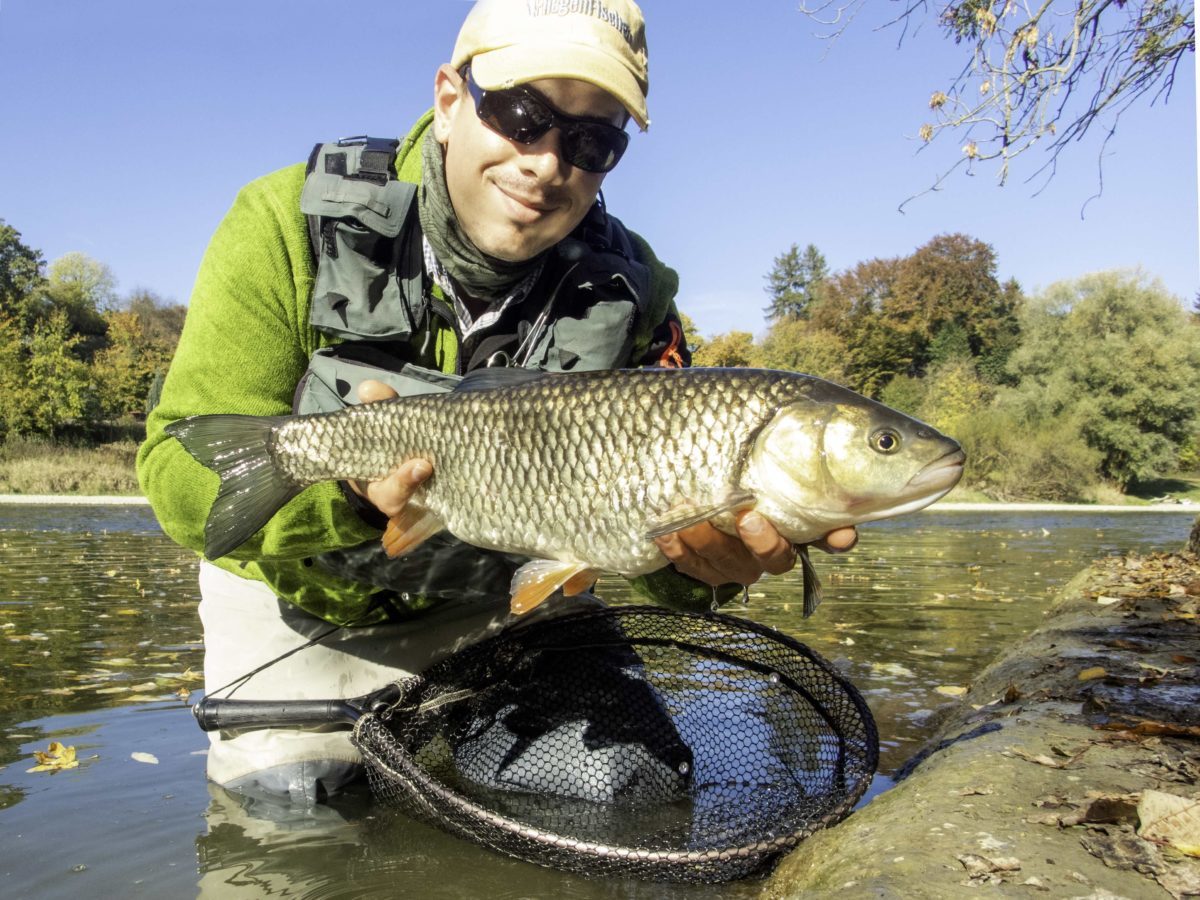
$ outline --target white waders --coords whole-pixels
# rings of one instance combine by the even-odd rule
[[[287,700],[349,698],[366,694],[396,679],[416,673],[460,649],[494,633],[513,620],[504,602],[482,612],[455,610],[440,616],[436,610],[414,622],[339,629],[327,638],[269,666],[237,690],[233,698]],[[344,730],[263,729],[234,735],[212,732],[207,765],[208,778],[225,788],[247,793],[275,795],[294,804],[312,805],[345,785],[361,773],[361,758]],[[202,560],[199,579],[202,598],[199,610],[205,636],[205,692],[220,688],[330,629],[332,625],[278,599],[267,585],[235,575]]]

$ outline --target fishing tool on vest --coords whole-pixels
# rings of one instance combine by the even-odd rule
[[[873,718],[859,693],[814,651],[768,627],[729,616],[626,605],[523,622],[441,661],[415,676],[351,700],[271,701],[202,700],[193,710],[204,730],[341,725],[353,728],[351,740],[361,753],[377,800],[484,846],[540,865],[591,875],[615,875],[678,882],[724,882],[758,873],[809,835],[844,818],[867,789],[878,762],[878,738]]]

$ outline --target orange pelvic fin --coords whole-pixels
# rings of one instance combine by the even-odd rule
[[[513,577],[510,588],[511,594],[510,610],[516,615],[524,615],[538,606],[548,597],[561,587],[568,594],[578,594],[592,585],[598,576],[598,572],[584,563],[566,562],[551,560],[533,560],[520,568]]]
[[[444,529],[444,524],[434,513],[409,505],[399,515],[390,519],[382,539],[384,550],[389,557],[394,558],[402,555],[417,547],[426,540]]]

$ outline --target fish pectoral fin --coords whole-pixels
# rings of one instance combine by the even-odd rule
[[[445,529],[444,522],[434,514],[417,506],[410,504],[403,509],[399,515],[390,519],[382,539],[384,551],[391,559],[400,556],[416,548],[426,540]]]
[[[652,517],[647,523],[648,529],[645,533],[646,539],[651,540],[709,520],[726,513],[731,513],[752,507],[758,498],[752,493],[743,491],[728,494],[721,502],[710,504],[683,503],[658,516]]]
[[[797,554],[800,560],[802,569],[803,597],[803,617],[806,618],[812,615],[822,601],[823,597],[822,587],[815,568],[811,561],[808,546],[800,545],[797,550]]]
[[[510,588],[511,595],[510,608],[514,615],[524,615],[538,606],[557,589],[562,588],[567,595],[581,593],[593,584],[599,573],[585,563],[565,562],[554,560],[533,560],[524,565],[514,574]]]

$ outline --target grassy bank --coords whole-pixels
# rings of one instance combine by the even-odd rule
[[[10,439],[0,446],[0,493],[9,494],[136,495],[140,492],[135,473],[135,458],[139,442],[128,438],[92,446],[60,444],[30,439]]]

